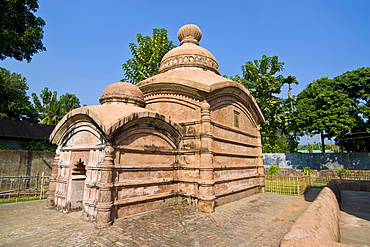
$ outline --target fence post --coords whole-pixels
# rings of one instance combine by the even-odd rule
[[[37,173],[36,182],[36,186],[35,184],[36,188],[34,194],[35,200],[37,197],[37,192],[39,192],[39,187],[40,177],[39,173]]]
[[[299,196],[300,194],[300,183],[298,175],[296,178],[297,178],[297,190]]]
[[[41,186],[40,191],[40,201],[42,198],[44,187],[44,172],[42,172],[41,179],[41,184],[40,188]]]

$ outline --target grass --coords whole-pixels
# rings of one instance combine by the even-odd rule
[[[44,199],[47,197],[46,193],[49,187],[49,176],[44,176],[43,172],[42,175],[32,176],[8,176],[0,177],[0,204],[4,204],[11,203],[28,201]]]
[[[329,181],[313,181],[312,184],[313,187],[323,187],[327,185]]]
[[[14,203],[19,202],[32,201],[36,200],[40,200],[40,196],[38,195],[34,196],[27,196],[11,198],[6,198],[0,199],[0,204]],[[42,194],[41,199],[46,199],[47,197],[47,195],[43,195]]]

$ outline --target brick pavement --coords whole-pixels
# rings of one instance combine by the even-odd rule
[[[118,220],[110,227],[103,229],[96,229],[93,224],[80,219],[81,212],[76,212],[65,214],[53,210],[45,209],[46,201],[37,201],[0,205],[0,246],[279,246],[280,241],[290,228],[294,222],[310,203],[303,197],[284,196],[270,193],[253,195],[244,199],[218,207],[214,213],[208,214],[199,212],[194,209],[184,206],[175,206],[155,211],[139,216],[126,219]],[[318,194],[314,191],[313,196]]]

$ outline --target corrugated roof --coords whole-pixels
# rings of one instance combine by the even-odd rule
[[[25,122],[13,120],[4,119],[0,119],[0,137],[4,138],[21,139],[41,140],[45,138],[45,137],[49,137],[51,133],[55,127],[54,125],[46,125],[42,124]]]

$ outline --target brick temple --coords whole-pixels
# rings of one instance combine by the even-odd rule
[[[264,122],[264,118],[256,102],[248,90],[240,84],[220,76],[217,60],[209,51],[198,45],[203,32],[195,25],[189,23],[178,30],[180,45],[167,53],[162,59],[158,74],[135,85],[124,82],[113,83],[105,88],[100,99],[101,104],[74,109],[63,117],[50,136],[51,142],[58,145],[57,153],[54,160],[48,200],[48,206],[64,212],[82,210],[84,220],[94,221],[97,227],[106,227],[116,219],[140,214],[176,204],[190,205],[210,214],[216,206],[234,201],[255,193],[264,192],[264,181],[260,132],[258,125]]]

